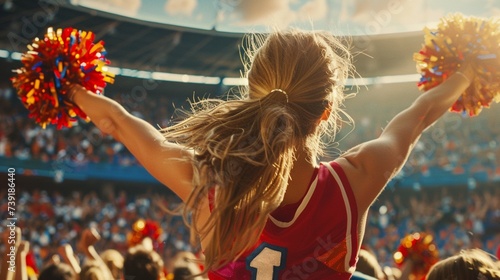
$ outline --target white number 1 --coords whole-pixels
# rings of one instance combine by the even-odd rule
[[[252,280],[277,280],[279,275],[279,271],[285,268],[286,262],[287,249],[266,243],[263,243],[253,251],[246,259],[246,265],[247,269],[251,271],[252,276]]]

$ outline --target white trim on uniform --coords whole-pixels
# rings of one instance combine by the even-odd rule
[[[316,176],[304,198],[297,209],[292,220],[288,222],[283,222],[276,219],[271,215],[269,215],[269,219],[277,226],[282,228],[286,228],[292,225],[297,219],[306,207],[316,188],[318,180],[318,173]]]
[[[333,168],[329,163],[322,164],[327,167],[339,186],[344,202],[346,209],[347,216],[346,235],[346,242],[347,250],[345,260],[345,271],[351,273],[355,272],[355,266],[350,267],[349,263],[351,258],[352,252],[352,238],[351,234],[352,220],[352,213],[350,203],[344,187],[340,178],[336,172]]]

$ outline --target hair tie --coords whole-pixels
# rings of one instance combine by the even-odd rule
[[[270,93],[275,92],[279,92],[285,95],[286,99],[286,103],[288,103],[289,102],[288,95],[289,94],[285,93],[287,92],[281,89],[277,88],[276,89],[272,89],[270,92]]]

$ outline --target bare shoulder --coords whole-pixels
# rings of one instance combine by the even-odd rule
[[[344,172],[348,180],[351,187],[355,193],[356,195],[356,190],[360,188],[364,183],[364,178],[362,171],[358,168],[351,162],[350,162],[348,158],[344,157],[339,157],[333,162],[335,162],[340,165],[340,166]]]
[[[384,153],[384,149],[377,149],[375,143],[368,142],[353,148],[335,160],[342,168],[348,180],[357,202],[360,211],[366,211],[383,189],[391,176],[384,173],[383,163],[374,160],[372,153]]]

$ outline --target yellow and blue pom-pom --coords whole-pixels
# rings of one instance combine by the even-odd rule
[[[464,62],[472,63],[475,69],[475,77],[470,86],[453,105],[449,110],[473,116],[479,114],[482,109],[489,106],[493,101],[500,102],[500,20],[471,17],[466,17],[460,14],[453,14],[442,19],[436,29],[424,28],[424,44],[421,50],[414,54],[414,59],[417,63],[417,70],[422,76],[418,85],[419,89],[426,91],[440,84],[459,69]]]
[[[23,104],[29,111],[29,117],[32,118],[44,128],[49,124],[54,124],[59,129],[72,126],[78,116],[88,121],[86,114],[77,106],[68,100],[67,93],[71,84],[80,84],[88,90],[101,95],[107,83],[113,83],[114,75],[106,70],[106,65],[110,64],[106,57],[106,53],[103,42],[93,43],[95,33],[69,28],[54,30],[50,27],[42,39],[36,38],[28,46],[28,51],[22,55],[21,60],[23,67],[14,71],[18,74],[11,79],[13,86],[17,89],[17,93]]]

